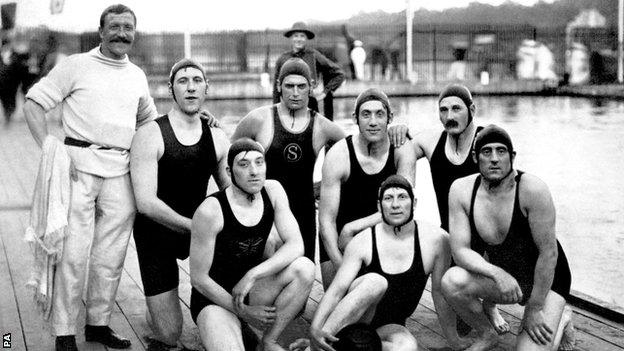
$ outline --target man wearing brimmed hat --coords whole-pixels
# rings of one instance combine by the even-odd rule
[[[440,282],[450,263],[450,253],[447,233],[437,226],[413,219],[415,200],[411,182],[399,175],[391,175],[384,180],[378,188],[374,189],[376,206],[381,214],[382,221],[362,231],[349,242],[344,252],[343,261],[334,279],[319,304],[310,327],[311,341],[316,350],[330,350],[329,346],[335,342],[340,330],[353,323],[364,323],[376,330],[384,344],[384,350],[418,350],[416,339],[406,327],[406,320],[415,312],[430,275],[432,296],[443,332],[452,348],[462,349],[469,345],[458,337],[454,327],[454,314],[442,295]]]
[[[141,127],[134,136],[131,149],[131,177],[138,210],[133,231],[147,308],[147,319],[154,333],[151,349],[165,349],[175,347],[182,332],[183,318],[178,295],[179,280],[177,259],[185,259],[189,256],[191,219],[195,211],[205,198],[210,177],[214,177],[220,190],[230,184],[226,171],[226,162],[229,140],[221,128],[210,128],[207,120],[200,117],[200,110],[207,96],[208,85],[203,66],[192,59],[182,59],[172,66],[169,78],[169,88],[174,104],[169,113]],[[164,348],[156,348],[157,344]]]
[[[314,38],[315,34],[307,28],[306,24],[302,22],[295,22],[292,27],[283,34],[291,40],[292,49],[282,54],[276,61],[275,68],[273,94],[273,102],[277,104],[280,100],[280,93],[278,89],[278,80],[282,65],[290,58],[296,57],[300,58],[308,64],[311,74],[311,83],[313,92],[319,86],[321,75],[323,82],[323,90],[310,95],[308,107],[318,112],[318,100],[324,100],[324,113],[327,118],[333,119],[333,92],[341,85],[345,78],[344,74],[339,66],[315,49],[306,47],[307,41]]]
[[[307,64],[300,58],[290,58],[282,65],[278,78],[280,97],[280,103],[258,108],[250,112],[238,125],[233,135],[232,141],[242,137],[248,137],[259,142],[266,149],[267,171],[267,179],[277,179],[286,191],[292,211],[296,218],[304,241],[305,256],[314,261],[317,232],[316,231],[316,210],[313,183],[314,166],[318,155],[322,148],[333,144],[344,137],[344,133],[338,125],[307,107],[311,86],[310,70]]]
[[[193,288],[191,296],[191,315],[198,327],[202,343],[207,351],[235,350],[240,351],[246,350],[285,351],[276,341],[284,329],[305,306],[314,281],[314,263],[303,256],[304,248],[296,221],[288,206],[288,200],[280,183],[274,180],[266,180],[266,165],[263,146],[248,138],[241,138],[232,143],[227,156],[227,171],[231,179],[231,186],[208,197],[197,210],[193,218],[189,268]],[[284,244],[267,258],[263,256],[266,243],[272,227],[276,228],[277,233]],[[256,348],[244,344],[249,324],[262,332],[262,344]]]
[[[377,191],[382,181],[392,174],[400,174],[414,184],[415,172],[415,155],[411,146],[396,149],[391,145],[387,132],[387,127],[393,117],[388,96],[379,89],[371,88],[361,93],[356,100],[353,115],[360,131],[336,143],[327,153],[323,164],[319,213],[320,234],[323,245],[320,250],[320,259],[324,286],[328,287],[336,270],[340,267],[342,259],[342,250],[350,239],[359,231],[381,221],[381,217],[377,210]]]
[[[557,239],[555,228],[555,207],[548,187],[541,179],[513,168],[516,154],[509,134],[499,126],[489,125],[477,134],[471,156],[478,166],[479,173],[456,180],[451,187],[449,196],[451,247],[457,266],[450,268],[443,277],[442,286],[446,298],[453,307],[480,335],[471,349],[483,351],[494,346],[499,341],[483,308],[483,301],[498,304],[517,304],[525,305],[521,331],[516,341],[516,350],[557,350],[560,341],[566,329],[570,330],[570,311],[566,309],[566,299],[570,292],[571,275],[566,257]],[[487,260],[482,256],[482,252],[487,253]]]

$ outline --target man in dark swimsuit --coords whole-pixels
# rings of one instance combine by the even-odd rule
[[[258,108],[250,112],[238,125],[231,139],[236,140],[241,137],[248,137],[259,142],[266,149],[267,179],[274,179],[279,181],[286,191],[292,211],[298,223],[304,242],[305,256],[314,262],[316,242],[316,210],[313,183],[313,175],[315,162],[319,153],[324,146],[332,145],[339,140],[344,138],[344,133],[338,125],[307,107],[311,91],[311,77],[309,68],[305,62],[298,58],[292,58],[284,63],[278,76],[278,88],[281,98],[279,103]]]
[[[384,181],[378,191],[377,203],[382,216],[382,222],[365,230],[353,238],[347,245],[341,265],[333,281],[320,302],[311,324],[311,340],[314,350],[332,350],[330,343],[336,341],[335,335],[345,326],[358,322],[368,324],[375,328],[384,343],[384,350],[417,350],[416,339],[405,326],[406,321],[416,309],[428,279],[432,274],[432,297],[443,331],[452,347],[464,348],[454,328],[454,314],[442,296],[440,282],[450,263],[450,253],[447,233],[437,226],[414,220],[413,215],[415,202],[411,184],[401,175],[392,175]]]
[[[193,60],[183,59],[174,64],[170,72],[169,87],[174,103],[169,113],[140,128],[134,136],[131,148],[131,177],[138,210],[133,231],[147,306],[147,319],[154,333],[152,348],[161,343],[174,348],[182,332],[183,317],[178,298],[178,267],[176,259],[185,259],[189,254],[191,219],[195,211],[205,198],[210,177],[214,177],[220,190],[230,184],[226,171],[226,157],[230,142],[220,128],[210,128],[208,120],[200,118],[200,109],[205,100],[208,86],[203,67]]]
[[[328,287],[342,260],[341,250],[356,233],[381,221],[376,204],[377,192],[382,181],[392,174],[400,174],[414,184],[415,170],[415,156],[411,146],[396,149],[390,145],[387,128],[392,118],[392,114],[388,97],[381,90],[370,88],[361,93],[356,100],[353,116],[357,123],[360,132],[336,143],[327,153],[323,164],[319,216],[320,233],[323,245],[320,250],[320,259],[324,287]],[[358,231],[349,230],[347,234],[343,234],[343,229],[356,219]]]
[[[515,154],[510,137],[502,128],[491,125],[484,128],[476,137],[472,154],[480,173],[456,180],[451,187],[449,198],[451,242],[453,254],[458,266],[450,268],[443,278],[443,290],[448,301],[461,316],[482,335],[469,350],[485,350],[494,346],[499,340],[485,316],[480,299],[505,304],[519,303],[526,306],[522,322],[522,331],[517,338],[516,350],[556,350],[569,319],[564,313],[571,280],[567,260],[555,235],[555,210],[549,189],[544,182],[534,176],[513,169]],[[488,261],[481,254],[482,250],[487,253]]]
[[[191,297],[191,314],[198,327],[202,342],[207,351],[234,350],[244,351],[242,329],[250,325],[263,332],[262,342],[258,350],[285,350],[276,343],[278,338],[286,326],[304,308],[314,281],[314,263],[302,256],[304,251],[303,244],[296,221],[290,210],[287,197],[279,181],[265,180],[266,168],[263,146],[248,138],[241,138],[233,143],[228,153],[227,162],[232,185],[227,188],[208,197],[200,206],[193,217],[190,256],[190,273],[193,289]],[[276,227],[277,233],[284,244],[269,258],[263,259],[263,251],[272,226]]]
[[[443,130],[435,129],[425,130],[417,134],[413,141],[415,151],[417,159],[424,157],[429,161],[433,186],[436,196],[440,219],[441,227],[448,232],[448,196],[451,185],[455,180],[478,172],[478,168],[470,153],[475,135],[483,127],[477,126],[473,122],[476,110],[471,93],[468,88],[460,84],[454,83],[446,86],[441,92],[438,98],[439,117]],[[509,325],[500,314],[496,306],[486,301],[485,306],[486,312],[492,324],[498,333],[504,333],[509,331]],[[389,133],[393,142],[404,138],[408,131],[405,125],[397,125],[389,128]],[[458,326],[463,333],[467,333],[470,328],[465,325],[459,324]]]

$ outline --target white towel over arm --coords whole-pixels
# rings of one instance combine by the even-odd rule
[[[51,308],[51,300],[53,289],[55,266],[62,256],[63,244],[67,229],[70,204],[70,159],[62,142],[53,136],[49,136],[43,141],[42,154],[34,190],[29,225],[25,232],[25,240],[30,243],[34,259],[33,270],[27,286],[34,288],[35,301],[45,319],[49,319]]]

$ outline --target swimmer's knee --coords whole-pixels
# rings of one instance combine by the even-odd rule
[[[309,259],[305,257],[299,257],[292,262],[289,266],[289,269],[293,275],[295,279],[302,281],[313,283],[314,279],[315,271],[315,266],[313,262]]]
[[[361,284],[365,284],[365,289],[372,293],[372,294],[380,299],[385,293],[387,289],[388,285],[387,279],[377,273],[368,273],[363,275]]]
[[[441,280],[441,286],[443,294],[447,297],[451,298],[456,297],[461,294],[465,291],[469,282],[469,273],[464,269],[460,267],[455,266],[448,269],[444,275]]]

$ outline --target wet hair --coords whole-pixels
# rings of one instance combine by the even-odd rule
[[[498,126],[493,124],[490,124],[477,133],[475,139],[473,148],[474,152],[478,154],[483,146],[490,143],[500,143],[505,145],[510,153],[513,153],[513,145],[511,139],[509,135],[505,130]]]
[[[103,28],[105,23],[106,16],[109,14],[117,14],[130,13],[134,20],[134,24],[136,28],[137,20],[135,13],[130,9],[130,8],[125,5],[121,4],[116,4],[108,7],[103,11],[100,17],[100,28]]]
[[[382,343],[380,338],[376,331],[372,326],[362,323],[355,323],[357,324],[352,324],[345,327],[336,334],[336,336],[339,340],[332,345],[336,351],[382,351]]]

